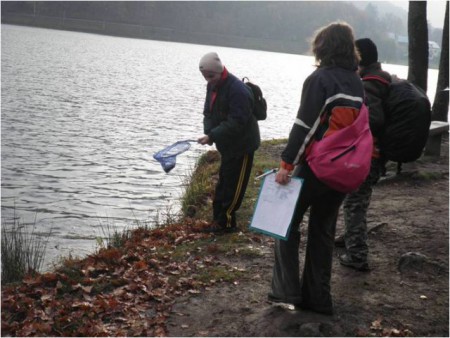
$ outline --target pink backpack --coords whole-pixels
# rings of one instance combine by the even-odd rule
[[[333,189],[345,193],[349,193],[357,190],[367,177],[370,171],[373,146],[373,140],[369,125],[368,107],[363,103],[358,116],[351,125],[337,131],[319,141],[315,141],[311,147],[311,151],[307,157],[307,161],[310,167],[318,179]]]

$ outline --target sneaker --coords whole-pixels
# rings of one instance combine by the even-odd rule
[[[342,254],[344,255],[340,255],[339,258],[340,264],[354,269],[358,271],[369,271],[369,267],[367,262],[365,261],[356,261],[350,258],[348,254]]]
[[[345,236],[341,235],[337,237],[336,237],[334,241],[334,243],[336,247],[340,247],[344,248],[345,246],[345,242],[344,237]]]
[[[288,303],[282,299],[277,297],[271,293],[268,293],[268,301],[274,303]]]

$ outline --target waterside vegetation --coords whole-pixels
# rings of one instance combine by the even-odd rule
[[[259,181],[250,182],[240,215],[240,233],[217,237],[200,231],[208,223],[215,180],[218,174],[218,152],[209,151],[200,158],[187,184],[186,191],[182,199],[182,214],[172,215],[167,211],[166,220],[161,222],[158,227],[151,229],[145,225],[119,233],[104,227],[106,240],[100,244],[97,252],[83,259],[67,257],[52,272],[38,273],[38,267],[20,269],[21,273],[5,281],[17,281],[2,284],[2,330],[4,335],[23,336],[96,336],[100,335],[115,336],[155,336],[168,335],[165,321],[176,298],[186,294],[196,294],[218,283],[233,283],[250,278],[243,270],[221,262],[217,262],[213,257],[218,254],[229,256],[259,256],[257,245],[261,240],[261,236],[247,231],[259,187]],[[278,165],[275,160],[266,160],[264,144],[283,145],[285,140],[265,141],[255,157],[252,178]],[[38,258],[42,258],[46,248],[38,245]],[[28,240],[15,245],[25,245],[24,250],[29,247]],[[2,264],[3,268],[3,239],[2,235]]]
[[[82,259],[68,257],[52,272],[27,274],[21,282],[2,284],[2,335],[7,336],[304,336],[318,319],[312,313],[281,310],[266,303],[265,298],[269,285],[273,239],[247,230],[261,181],[251,180],[240,213],[240,232],[216,236],[200,232],[210,218],[212,189],[217,176],[218,156],[214,151],[204,154],[194,169],[183,200],[185,213],[168,215],[171,222],[161,221],[159,228],[151,229],[142,224],[130,230],[122,243],[106,240],[97,252]],[[422,158],[400,176],[380,183],[375,195],[371,219],[373,228],[369,233],[375,270],[368,274],[354,274],[334,262],[334,289],[338,316],[321,321],[313,336],[448,336],[448,240],[448,187],[448,138],[443,158],[439,160]],[[264,141],[256,154],[252,177],[278,166],[279,156],[287,140]],[[424,252],[429,258],[416,270],[398,272],[396,263],[402,254],[409,251]],[[396,171],[394,163],[388,169],[389,174]],[[302,227],[302,236],[306,237],[306,227]],[[363,289],[362,293],[354,292],[354,288]],[[427,211],[435,215],[431,220]]]
[[[1,237],[1,283],[9,283],[19,281],[27,274],[33,275],[40,271],[44,262],[46,246],[51,232],[43,235],[36,232],[35,223],[30,224],[26,224],[16,217],[14,212],[14,216],[10,220],[6,218],[2,217]]]

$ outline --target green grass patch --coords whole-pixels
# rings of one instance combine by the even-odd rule
[[[181,211],[184,216],[203,218],[206,216],[201,212],[205,210],[202,206],[212,204],[207,202],[211,199],[217,179],[220,162],[220,155],[214,151],[209,151],[200,157],[191,176],[186,177],[186,181],[184,182],[185,190],[181,200]]]
[[[209,267],[205,269],[196,275],[196,280],[208,284],[213,281],[222,282],[232,282],[243,277],[245,272],[225,266],[216,266],[214,267]]]
[[[2,217],[1,242],[1,279],[2,283],[12,283],[22,280],[26,274],[37,274],[42,267],[44,261],[46,248],[51,232],[43,235],[38,233],[35,226],[36,220],[31,224],[22,223],[16,216],[14,211],[14,216],[10,219]]]
[[[209,220],[212,212],[212,201],[217,180],[220,163],[220,154],[216,151],[209,151],[200,157],[191,176],[187,178],[185,183],[186,189],[181,199],[183,216]],[[238,221],[241,229],[245,229],[251,220],[253,214],[253,210],[260,188],[261,180],[255,180],[254,178],[268,170],[278,168],[281,154],[287,141],[286,139],[262,141],[260,148],[255,153],[254,161],[244,200],[238,212]]]
[[[414,172],[413,178],[417,180],[423,180],[425,181],[436,180],[444,178],[448,175],[448,173],[425,171],[420,171],[415,173]]]

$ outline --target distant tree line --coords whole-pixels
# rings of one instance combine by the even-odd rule
[[[407,36],[407,26],[402,19],[394,14],[380,15],[374,5],[370,4],[363,10],[356,8],[351,2],[331,1],[10,1],[3,1],[1,5],[2,23],[12,23],[117,35],[187,42],[213,44],[234,47],[258,49],[282,52],[293,52],[307,55],[309,51],[309,39],[316,29],[333,21],[340,20],[346,21],[352,25],[357,37],[369,37],[376,41],[383,62],[407,64],[407,55],[398,52],[398,45],[388,34]],[[84,24],[74,25],[73,20],[88,20],[98,22],[98,25]],[[429,30],[436,35],[435,41],[441,41],[442,30]],[[109,29],[106,23],[122,24]],[[140,29],[130,27],[131,25],[145,27]]]

